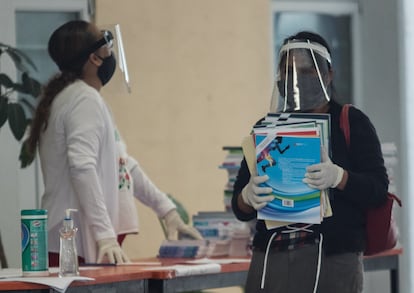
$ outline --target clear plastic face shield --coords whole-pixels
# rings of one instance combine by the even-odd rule
[[[327,103],[330,99],[330,89],[328,86],[331,81],[331,73],[330,69],[331,59],[329,52],[325,47],[319,44],[304,40],[292,40],[281,47],[279,54],[279,63],[278,70],[272,96],[270,110],[271,113],[285,112],[307,112],[317,108]]]
[[[110,87],[117,91],[131,93],[130,78],[126,58],[123,41],[121,33],[120,24],[113,25],[99,26],[102,30],[103,36],[97,43],[108,48],[114,56],[116,60],[116,69],[110,83],[108,83],[108,87]]]

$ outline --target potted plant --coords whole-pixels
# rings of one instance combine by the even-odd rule
[[[30,76],[30,73],[37,70],[35,65],[29,57],[20,50],[0,42],[0,131],[7,121],[14,138],[18,141],[21,141],[29,125],[37,103],[37,98],[40,94],[41,88],[41,84],[35,79]],[[2,70],[2,60],[6,57],[10,58],[16,70],[16,78],[11,77]],[[29,156],[25,149],[25,145],[23,142],[19,158],[21,162],[21,167],[23,168],[29,165],[33,161],[33,157]]]

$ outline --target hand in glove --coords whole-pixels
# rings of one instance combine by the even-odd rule
[[[263,208],[266,204],[274,199],[274,196],[271,195],[263,196],[264,194],[268,194],[272,192],[272,188],[268,187],[260,187],[259,184],[265,182],[270,178],[266,175],[262,176],[251,176],[249,182],[243,189],[241,193],[243,201],[248,205],[252,207],[256,210]]]
[[[311,165],[306,168],[305,178],[303,180],[304,183],[308,184],[309,187],[316,189],[322,190],[328,188],[336,188],[341,181],[343,177],[344,171],[341,167],[337,165],[332,163],[329,157],[324,149],[322,151],[322,163]]]
[[[98,249],[98,256],[97,263],[101,263],[104,261],[104,257],[107,256],[107,261],[108,259],[109,263],[113,263],[120,264],[130,262],[127,256],[123,251],[119,244],[115,238],[105,238],[107,239],[102,239],[97,241]]]
[[[198,230],[184,223],[177,211],[174,209],[170,211],[164,216],[164,217],[167,233],[167,239],[172,240],[177,239],[177,232],[182,232],[180,233],[188,235],[191,237],[197,240],[199,240],[203,239],[201,235],[198,231]]]

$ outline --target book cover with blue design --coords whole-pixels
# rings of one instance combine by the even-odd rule
[[[258,211],[258,218],[266,220],[305,223],[321,223],[321,194],[320,190],[312,189],[302,181],[306,172],[306,167],[320,162],[321,141],[318,128],[278,129],[273,128],[265,131],[257,128],[254,136],[256,149],[256,163],[257,173],[259,176],[268,175],[270,179],[261,185],[272,188],[272,194],[275,198],[262,209]]]

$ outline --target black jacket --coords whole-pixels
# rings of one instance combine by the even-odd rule
[[[349,175],[345,189],[341,191],[337,189],[330,189],[330,200],[334,216],[324,219],[321,225],[315,225],[315,231],[322,231],[324,251],[328,254],[363,251],[365,247],[365,212],[367,208],[379,205],[385,201],[388,188],[388,179],[381,150],[380,143],[374,127],[367,116],[361,111],[354,107],[349,108],[350,140],[350,148],[347,147],[343,133],[339,126],[339,122],[342,106],[331,100],[328,112],[331,116],[331,136],[332,162],[347,170]],[[234,213],[239,220],[246,221],[256,218],[256,211],[246,214],[238,208],[237,199],[243,188],[249,182],[250,174],[245,160],[243,160],[234,186],[234,192],[232,200],[232,208]],[[258,220],[256,226],[256,234],[252,245],[261,247],[266,244],[271,235],[274,231],[266,229],[263,221]]]

